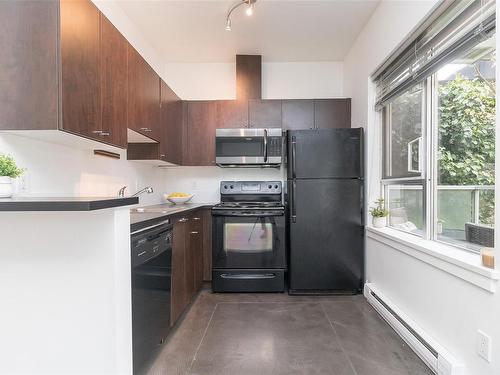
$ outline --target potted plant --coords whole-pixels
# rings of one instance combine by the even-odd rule
[[[20,176],[24,171],[24,169],[17,167],[17,166],[12,156],[8,155],[4,155],[0,154],[0,198],[8,198],[13,195],[13,191],[12,180]]]
[[[380,198],[375,201],[376,204],[375,207],[370,208],[369,212],[372,216],[373,220],[372,222],[374,227],[377,228],[381,228],[386,226],[387,224],[387,220],[388,212],[385,207],[384,200],[383,198]]]
[[[442,234],[443,233],[443,229],[445,221],[441,219],[439,219],[437,223],[437,232],[438,234]]]

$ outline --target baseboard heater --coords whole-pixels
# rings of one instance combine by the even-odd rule
[[[429,367],[433,372],[439,375],[463,375],[465,372],[465,366],[427,334],[413,321],[379,291],[373,283],[366,283],[364,289],[364,294],[368,301],[384,319],[412,349]]]

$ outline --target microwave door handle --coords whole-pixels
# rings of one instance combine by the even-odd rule
[[[267,163],[268,155],[268,144],[267,133],[267,129],[264,129],[264,162]]]

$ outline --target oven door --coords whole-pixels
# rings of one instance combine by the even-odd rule
[[[266,156],[267,144],[266,131],[263,129],[216,129],[216,163],[220,165],[260,164],[267,163]]]
[[[286,263],[285,254],[285,218],[283,212],[257,214],[241,212],[237,213],[232,212],[227,214],[213,213],[213,269],[231,269],[285,268]]]

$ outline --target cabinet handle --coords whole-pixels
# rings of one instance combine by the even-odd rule
[[[149,128],[147,128],[143,127],[145,128],[140,128],[140,130],[142,130],[146,132],[150,132],[153,131]]]
[[[105,131],[98,130],[94,131],[91,133],[101,136],[110,136],[110,132],[109,131]]]
[[[165,156],[165,154],[160,154],[160,157],[164,158]]]
[[[191,231],[190,234],[197,234],[200,232],[196,231]]]
[[[183,223],[188,221],[188,219],[186,218],[182,218],[178,220],[178,222]]]
[[[193,220],[200,220],[202,219],[198,217],[194,217]]]

